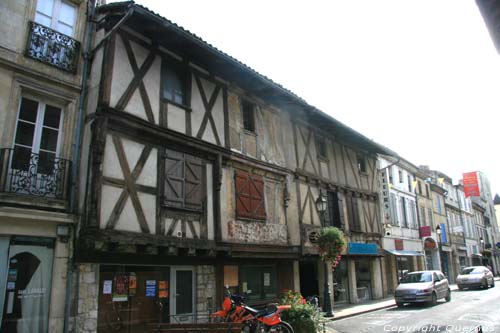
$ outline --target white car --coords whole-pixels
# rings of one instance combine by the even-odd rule
[[[461,290],[465,288],[473,288],[471,287],[483,288],[494,287],[495,285],[494,277],[491,271],[487,267],[483,266],[473,266],[469,267],[465,267],[460,274],[456,278],[458,288]]]
[[[395,301],[397,306],[400,307],[407,303],[428,303],[435,305],[438,299],[444,298],[447,302],[451,300],[451,292],[448,281],[442,272],[438,271],[420,271],[416,272],[410,272],[403,277],[395,291]]]

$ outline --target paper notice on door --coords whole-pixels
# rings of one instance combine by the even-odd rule
[[[242,289],[244,293],[247,292],[248,288],[248,286],[247,282],[243,282],[242,285]]]
[[[112,292],[112,280],[104,280],[103,285],[103,294],[111,294]]]
[[[271,285],[270,280],[271,280],[270,277],[270,273],[264,273],[264,285],[265,287],[269,287]]]
[[[156,295],[156,280],[146,280],[146,297],[155,297]]]

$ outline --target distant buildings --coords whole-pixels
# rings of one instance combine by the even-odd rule
[[[498,230],[486,177],[480,174],[481,196],[470,202],[461,185],[439,172],[416,166],[389,149],[370,140],[308,104],[299,97],[167,19],[131,1],[94,7],[92,1],[32,0],[25,2],[9,0],[0,3],[3,37],[0,42],[0,136],[0,249],[0,302],[3,331],[97,332],[145,330],[151,323],[201,321],[220,304],[225,286],[238,293],[246,293],[249,304],[258,305],[278,301],[288,289],[310,296],[330,297],[334,304],[364,302],[390,295],[405,272],[423,269],[442,269],[452,281],[463,265],[490,264],[498,271]],[[315,243],[319,232],[328,225],[340,228],[348,241],[340,265],[331,271],[320,259]]]

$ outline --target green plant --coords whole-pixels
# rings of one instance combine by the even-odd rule
[[[345,249],[346,243],[345,237],[343,232],[339,229],[335,227],[328,227],[322,229],[318,238],[317,243],[319,250],[319,254],[322,260],[331,264],[334,269],[337,266],[341,259],[341,252]]]
[[[282,319],[289,323],[293,328],[295,332],[306,333],[315,333],[322,332],[323,324],[326,321],[323,315],[318,309],[317,307],[310,303],[305,301],[301,294],[291,291],[287,291],[284,296],[281,303],[284,304],[291,305],[291,309],[282,313]]]

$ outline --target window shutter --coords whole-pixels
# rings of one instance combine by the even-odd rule
[[[190,156],[186,156],[185,161],[185,208],[199,210],[203,209],[204,194],[203,187],[203,167],[201,159]]]
[[[341,195],[337,195],[338,201],[338,214],[339,220],[336,226],[342,229],[345,228],[345,221],[344,210],[343,201],[341,197]]]
[[[166,175],[165,180],[165,204],[172,207],[183,208],[184,206],[184,184],[185,180],[184,163],[184,154],[174,151],[167,149],[165,159],[165,171]]]
[[[251,176],[250,179],[251,187],[250,185],[251,202],[251,206],[254,218],[259,219],[266,219],[265,201],[264,194],[264,182],[261,176]]]
[[[248,174],[250,173],[237,170],[235,176],[236,207],[236,213],[237,217],[243,218],[266,219],[265,203],[264,198],[264,183],[262,177]]]
[[[353,228],[356,230],[361,231],[361,227],[360,220],[358,205],[358,200],[356,197],[352,197],[351,199],[352,204],[353,222],[355,227]]]

